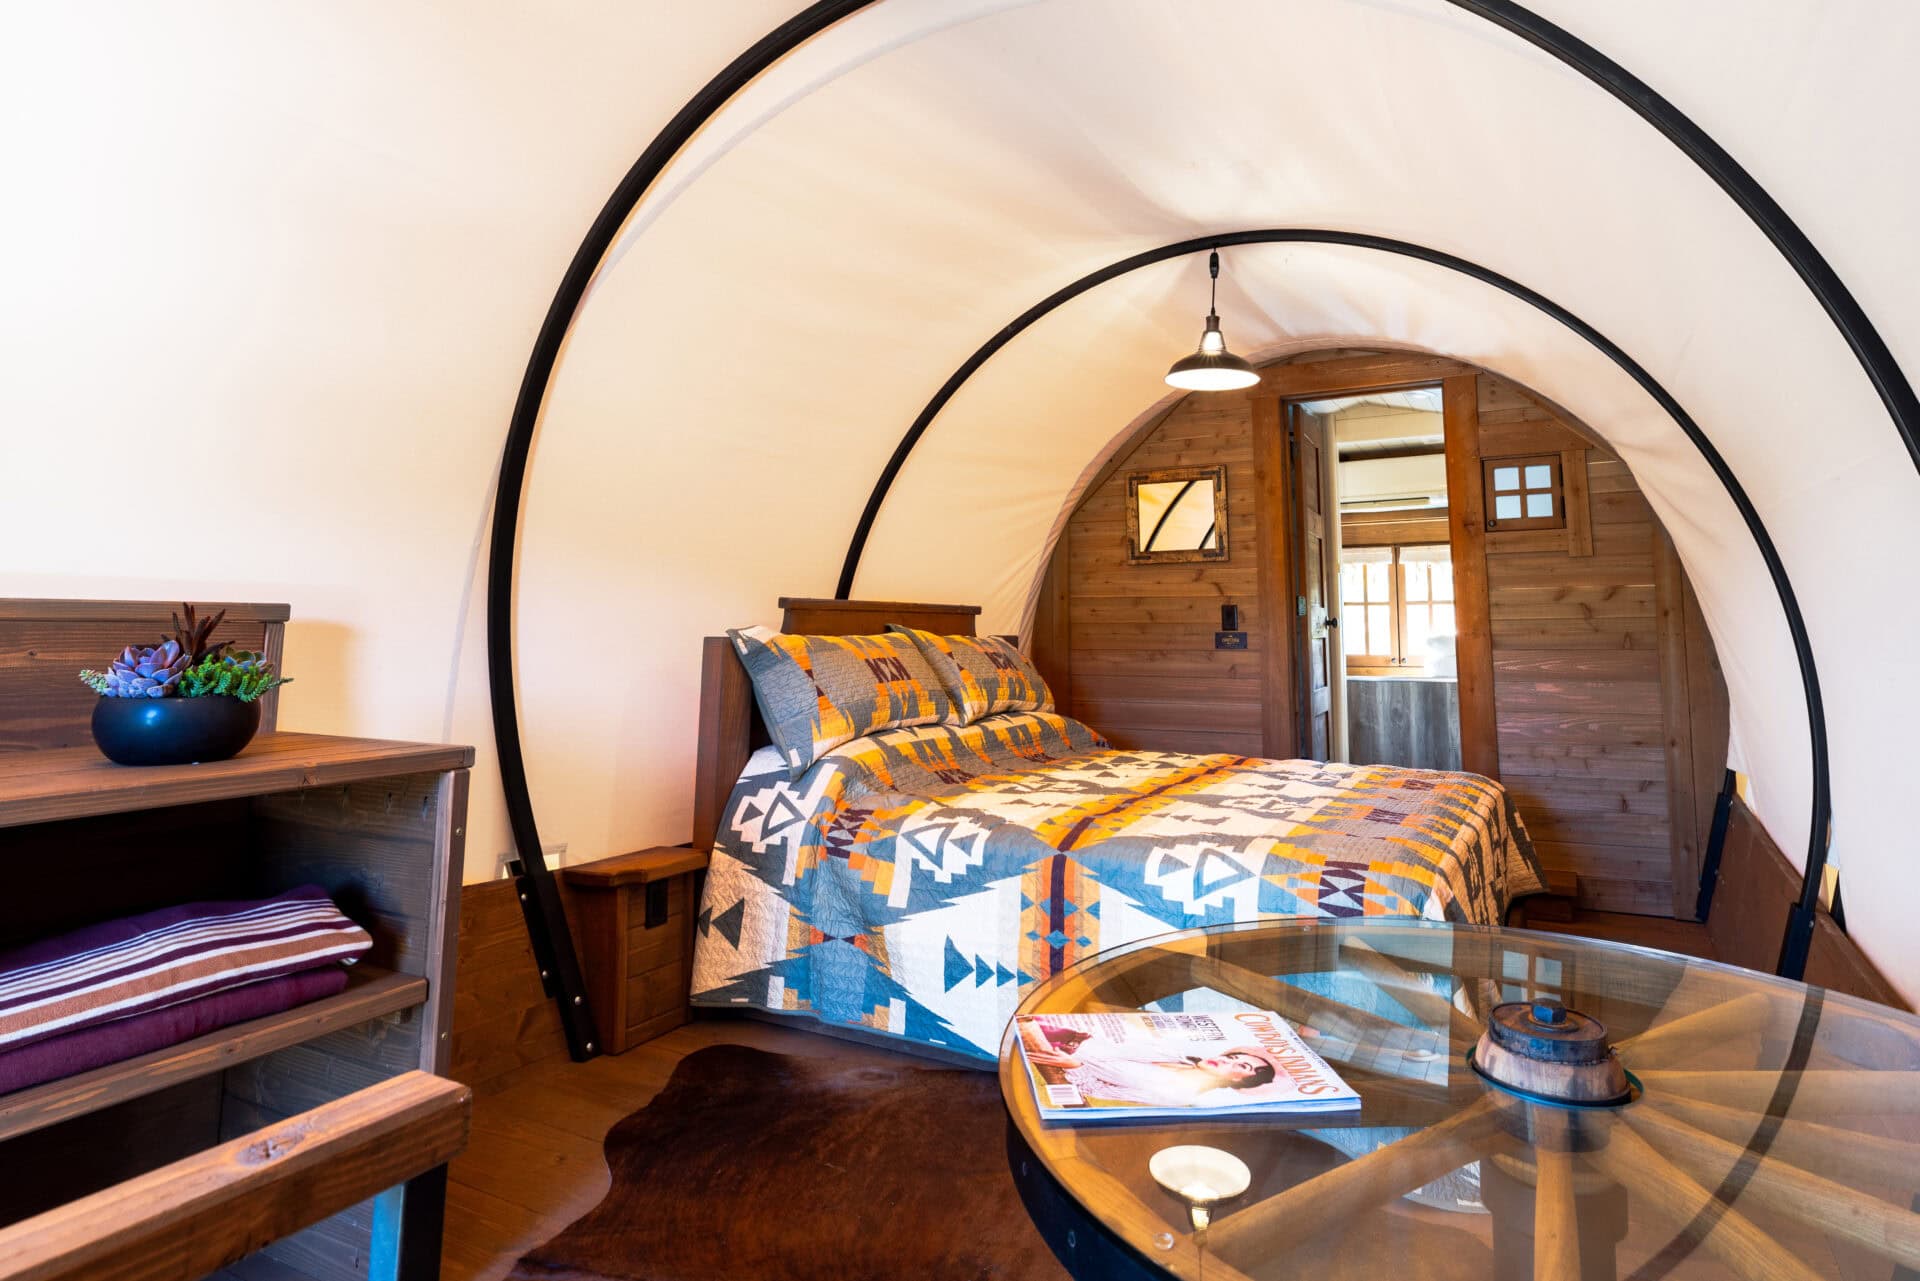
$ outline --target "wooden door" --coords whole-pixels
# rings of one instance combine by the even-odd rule
[[[1299,754],[1317,760],[1328,760],[1333,739],[1331,720],[1333,649],[1329,625],[1328,590],[1331,576],[1328,558],[1327,524],[1330,508],[1325,491],[1323,457],[1326,442],[1324,421],[1296,405],[1289,405],[1292,471],[1294,480],[1294,509],[1298,522],[1295,545],[1298,550],[1295,604],[1298,628],[1299,675],[1301,680]]]

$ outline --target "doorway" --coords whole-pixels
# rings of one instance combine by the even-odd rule
[[[1315,754],[1355,763],[1449,770],[1462,769],[1452,554],[1449,533],[1445,421],[1439,384],[1289,402],[1301,480],[1326,501],[1303,496],[1301,550],[1309,651],[1303,700],[1309,710],[1325,706],[1329,731]]]

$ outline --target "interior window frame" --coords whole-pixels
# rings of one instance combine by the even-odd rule
[[[1363,576],[1363,600],[1349,603],[1344,594],[1345,561],[1340,567],[1343,572],[1335,577],[1340,586],[1340,619],[1351,619],[1356,609],[1363,616],[1369,606],[1387,605],[1389,628],[1389,652],[1385,654],[1350,654],[1342,647],[1342,659],[1348,675],[1382,674],[1394,669],[1396,656],[1400,647],[1400,587],[1398,569],[1398,546],[1389,548],[1387,581],[1388,595],[1386,601],[1376,601],[1366,595]],[[1353,629],[1348,625],[1342,636],[1343,642]]]
[[[1565,480],[1559,453],[1487,457],[1482,460],[1485,528],[1490,532],[1562,529],[1566,526]],[[1528,497],[1546,493],[1551,496],[1552,512],[1546,516],[1527,516]],[[1521,504],[1521,516],[1502,518],[1496,515],[1498,496],[1517,497]],[[1495,490],[1496,472],[1507,469],[1517,470],[1519,484],[1517,488]],[[1549,486],[1543,487],[1529,485],[1527,478],[1528,468],[1549,467]]]
[[[1416,659],[1406,654],[1406,638],[1408,630],[1406,568],[1401,554],[1408,548],[1450,546],[1440,542],[1390,544],[1387,576],[1389,623],[1391,654],[1347,653],[1343,641],[1354,632],[1349,622],[1343,621],[1342,663],[1348,676],[1389,675],[1427,675],[1427,662],[1424,654]],[[1351,620],[1353,610],[1364,611],[1368,606],[1382,604],[1368,597],[1359,602],[1350,602],[1345,598],[1343,573],[1335,577],[1341,585],[1339,618]],[[1455,606],[1455,627],[1458,627],[1457,599],[1451,595],[1447,600],[1435,602],[1430,584],[1427,599],[1421,603],[1429,610],[1429,626],[1434,603]]]

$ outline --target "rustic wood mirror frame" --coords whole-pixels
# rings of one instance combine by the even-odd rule
[[[1134,564],[1180,563],[1229,560],[1226,467],[1222,464],[1202,467],[1166,468],[1131,474],[1127,478],[1126,518],[1128,543],[1127,562]],[[1144,485],[1170,483],[1195,483],[1203,480],[1212,482],[1214,547],[1143,551],[1139,512],[1140,488]],[[1149,541],[1155,531],[1148,531]]]

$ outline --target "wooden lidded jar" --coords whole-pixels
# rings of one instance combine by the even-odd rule
[[[1495,1083],[1532,1096],[1573,1104],[1604,1105],[1624,1103],[1631,1097],[1627,1075],[1606,1039],[1608,1030],[1598,1020],[1550,1000],[1497,1005],[1475,1049],[1474,1066]]]

